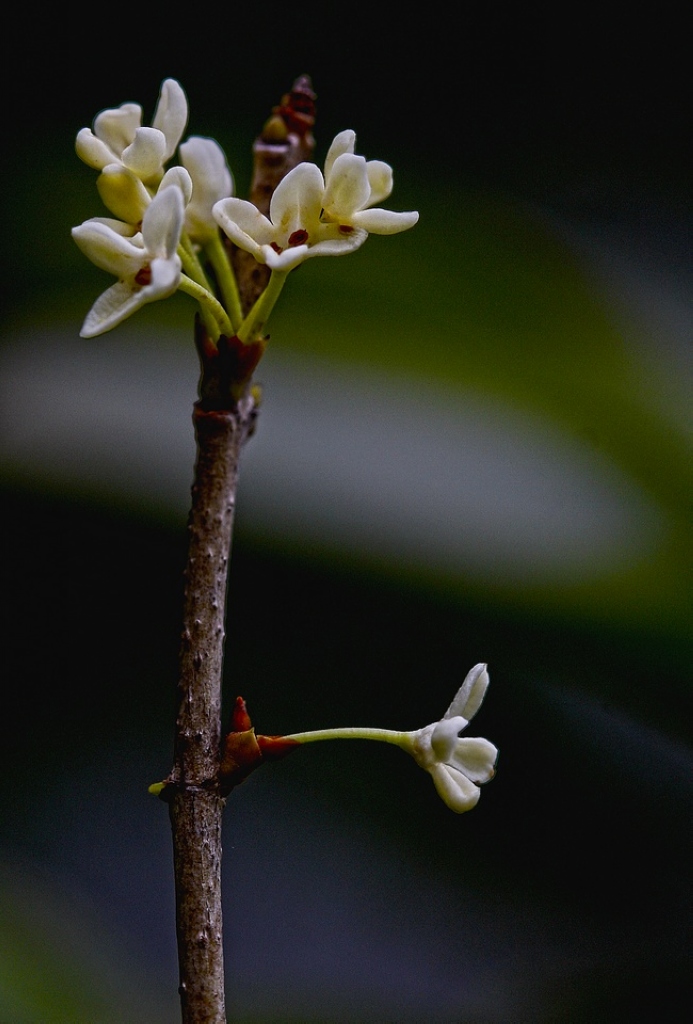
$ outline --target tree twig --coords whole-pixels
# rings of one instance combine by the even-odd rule
[[[221,688],[228,567],[234,517],[240,451],[252,423],[253,400],[250,395],[230,410],[205,410],[199,402],[193,411],[198,452],[192,497],[180,661],[179,699],[173,768],[170,778],[170,812],[173,834],[182,1024],[225,1024],[221,892],[221,825],[224,800],[219,789],[221,726]]]
[[[189,547],[186,571],[178,701],[173,768],[160,794],[169,804],[173,843],[182,1024],[226,1024],[222,924],[221,863],[221,825],[226,791],[220,781],[221,746],[221,694],[229,565],[241,449],[254,428],[257,411],[256,391],[251,386],[252,374],[265,346],[261,338],[245,345],[236,338],[222,338],[214,345],[199,320],[196,327],[196,342],[201,363],[200,396],[193,413],[197,450],[189,526]],[[314,96],[308,77],[301,77],[275,110],[254,146],[254,169],[251,199],[266,213],[273,190],[288,171],[313,153]],[[267,284],[264,267],[237,250],[233,257],[243,309],[247,312]]]

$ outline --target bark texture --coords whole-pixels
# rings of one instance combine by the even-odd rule
[[[198,450],[189,526],[189,556],[186,570],[183,625],[180,654],[179,701],[173,767],[167,788],[173,836],[182,1024],[226,1024],[224,989],[221,884],[221,826],[224,801],[219,784],[221,737],[221,687],[225,632],[226,595],[240,452],[252,422],[253,400],[248,397],[231,410],[204,410],[196,406],[194,418]]]
[[[289,749],[285,743],[263,736],[264,754],[248,725],[223,752],[225,768],[222,772],[221,695],[225,633],[227,585],[240,456],[244,442],[252,432],[257,411],[257,389],[252,387],[252,374],[264,350],[265,338],[243,343],[236,337],[211,341],[198,318],[194,337],[201,363],[200,396],[194,411],[197,452],[189,526],[189,549],[186,573],[177,716],[173,768],[161,792],[169,804],[173,841],[182,1024],[226,1024],[222,927],[221,869],[221,828],[225,794],[253,768],[239,753],[244,736],[252,734],[259,759],[283,756]],[[303,75],[275,109],[255,144],[251,199],[265,214],[279,180],[313,151],[314,96],[309,79]],[[243,311],[248,311],[267,284],[267,269],[241,250],[231,250]]]

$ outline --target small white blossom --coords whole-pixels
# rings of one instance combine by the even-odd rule
[[[82,337],[90,338],[106,332],[117,325],[146,303],[170,296],[177,288],[181,278],[181,261],[176,252],[182,231],[184,215],[184,198],[180,187],[167,187],[160,190],[145,210],[140,233],[130,224],[107,218],[93,218],[72,229],[72,235],[79,247],[94,264],[120,279],[99,297],[86,317],[80,333]]]
[[[478,664],[469,673],[446,713],[441,720],[408,735],[410,742],[406,747],[420,766],[431,774],[437,791],[448,807],[459,814],[472,809],[478,801],[480,794],[479,786],[494,777],[498,749],[485,738],[459,737],[481,704],[489,683],[489,678],[485,664]]]
[[[280,182],[273,194],[270,203],[269,218],[265,216],[250,202],[236,198],[229,198],[215,204],[213,214],[219,225],[234,243],[274,270],[288,271],[310,257],[321,255],[338,255],[353,251],[363,243],[368,235],[366,231],[336,224],[322,224],[320,217],[323,206],[324,182],[321,172],[315,164],[304,162],[292,169]]]
[[[329,150],[324,175],[315,164],[305,162],[292,169],[278,185],[270,201],[269,218],[261,214],[253,204],[237,198],[230,198],[214,204],[213,215],[228,237],[237,245],[274,270],[288,271],[310,257],[321,255],[341,255],[360,248],[369,233],[392,234],[413,226],[418,221],[418,213],[401,213],[369,208],[375,203],[389,195],[392,189],[392,169],[380,161],[367,162],[364,158],[353,154],[355,133],[347,131],[337,136]]]
[[[227,164],[225,154],[217,142],[213,139],[194,136],[189,138],[179,148],[181,162],[192,179],[192,198],[186,209],[185,225],[188,233],[193,241],[202,244],[218,232],[218,225],[212,214],[214,203],[232,196],[233,192],[233,178]]]
[[[374,204],[388,197],[393,190],[393,174],[391,166],[381,161],[367,161],[362,157],[354,154],[356,136],[352,130],[345,130],[337,135],[330,146],[325,163],[325,190],[323,198],[323,221],[358,227],[375,234],[394,234],[416,225],[419,216],[417,212],[397,212],[372,208]]]
[[[95,119],[93,129],[83,128],[77,135],[76,150],[79,157],[90,166],[101,171],[113,164],[118,164],[130,171],[145,184],[156,185],[162,177],[164,164],[171,158],[184,132],[188,115],[187,99],[181,85],[173,79],[167,79],[162,84],[159,99],[151,127],[141,127],[142,109],[138,104],[126,103],[117,108],[104,110]]]

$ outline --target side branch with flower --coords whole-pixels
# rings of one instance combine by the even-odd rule
[[[498,749],[485,738],[460,736],[480,707],[489,684],[487,665],[480,663],[471,669],[442,719],[415,731],[410,732],[368,727],[332,728],[278,736],[255,735],[242,698],[238,698],[232,719],[232,728],[225,738],[221,775],[224,789],[229,791],[263,762],[280,758],[304,744],[330,740],[362,740],[382,742],[397,746],[411,755],[419,766],[431,774],[437,792],[449,808],[457,813],[463,813],[475,807],[480,797],[480,786],[494,778]],[[157,791],[165,783],[152,787]]]
[[[379,207],[394,188],[390,165],[355,154],[355,132],[341,131],[329,147],[322,171],[312,160],[315,99],[309,78],[302,76],[271,114],[253,148],[255,162],[250,201],[235,197],[233,176],[217,141],[193,135],[181,143],[188,121],[188,103],[181,85],[171,78],[163,82],[151,126],[142,126],[142,108],[134,102],[103,111],[77,135],[76,154],[98,173],[97,191],[109,215],[93,217],[72,230],[75,243],[94,264],[117,278],[96,300],[84,321],[80,335],[90,339],[115,328],[144,305],[182,291],[197,303],[194,338],[200,361],[199,397],[192,410],[197,449],[190,514],[173,767],[165,780],[149,788],[168,803],[173,837],[182,1024],[226,1024],[221,901],[221,819],[227,795],[258,765],[311,742],[341,738],[379,740],[400,746],[431,774],[439,794],[455,812],[467,811],[478,801],[479,785],[492,777],[497,751],[487,740],[458,737],[482,701],[489,679],[484,665],[475,666],[442,720],[412,733],[356,728],[269,737],[255,734],[242,699],[236,702],[229,734],[222,739],[221,698],[229,562],[241,452],[257,423],[259,394],[252,377],[267,345],[266,324],[292,270],[312,257],[347,255],[362,246],[370,233],[395,234],[416,225],[417,212],[393,212]]]

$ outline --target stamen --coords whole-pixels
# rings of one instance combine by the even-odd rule
[[[149,285],[151,282],[152,276],[150,264],[145,264],[138,272],[135,276],[135,283],[142,287]]]
[[[305,244],[308,240],[308,232],[304,229],[298,229],[289,236],[288,242],[289,246],[293,247]]]

